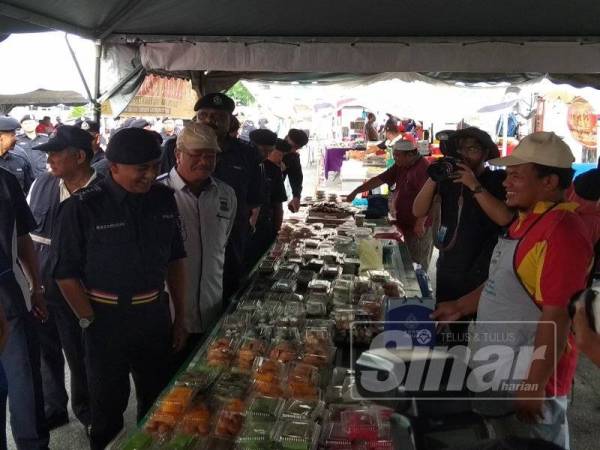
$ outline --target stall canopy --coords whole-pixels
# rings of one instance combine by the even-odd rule
[[[516,73],[520,79],[548,73],[569,82],[598,86],[600,69],[600,3],[588,0],[573,0],[566,6],[563,0],[551,0],[490,2],[469,0],[380,0],[370,3],[363,0],[306,0],[294,2],[275,0],[230,0],[216,3],[208,0],[60,0],[49,2],[34,0],[0,1],[0,33],[40,31],[52,29],[65,31],[93,39],[104,46],[104,61],[119,69],[101,91],[108,97],[119,94],[124,88],[131,94],[144,80],[143,72],[177,72],[190,79],[200,91],[211,79],[211,72],[246,73],[252,78],[270,73],[305,74],[415,72],[434,74],[436,78],[456,81],[465,78],[484,80],[492,73],[496,81],[511,81]],[[133,49],[133,54],[124,59],[115,59],[110,47]],[[572,74],[585,74],[584,78],[573,78]]]
[[[0,112],[7,113],[16,106],[25,106],[29,105],[43,107],[52,106],[60,104],[71,106],[83,105],[89,102],[78,93],[74,91],[59,91],[53,90],[39,89],[34,91],[26,93],[10,95],[0,95]]]

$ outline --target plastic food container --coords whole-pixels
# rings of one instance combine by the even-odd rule
[[[240,372],[228,372],[223,374],[218,380],[211,391],[214,396],[221,401],[227,401],[231,399],[243,399],[248,391],[251,381],[248,375]]]
[[[355,295],[360,295],[366,293],[367,293],[371,290],[372,284],[369,278],[364,276],[359,276],[355,278],[353,287]]]
[[[281,413],[281,419],[296,420],[315,421],[323,414],[324,404],[322,401],[310,400],[306,400],[288,399],[283,406]]]
[[[316,272],[309,270],[300,270],[297,275],[296,279],[297,283],[297,290],[304,292],[308,289],[308,284],[316,278]]]
[[[175,427],[193,398],[196,392],[194,389],[184,386],[175,386],[158,402],[157,406],[150,417],[145,426],[146,431],[153,433],[163,434],[170,433]]]
[[[207,353],[207,363],[209,366],[228,367],[234,359],[235,355],[235,343],[232,338],[224,337],[213,339],[213,342],[209,345]]]
[[[284,278],[276,281],[273,285],[271,289],[272,291],[277,292],[287,293],[291,293],[295,292],[296,288],[296,280],[289,278]]]
[[[383,289],[385,294],[389,297],[404,297],[405,295],[402,282],[398,280],[389,280],[383,284]]]
[[[217,414],[217,417],[214,431],[214,435],[218,437],[232,439],[236,437],[241,430],[244,421],[243,412],[245,408],[243,401],[236,398],[225,403]]]
[[[318,437],[318,432],[314,423],[307,421],[280,421],[277,425],[275,431],[274,440],[278,443],[281,450],[311,450]]]
[[[331,265],[325,264],[322,268],[319,273],[319,276],[327,280],[333,280],[337,278],[341,273],[342,272],[342,268],[338,265]]]
[[[275,360],[285,363],[295,360],[298,356],[299,351],[297,342],[289,340],[280,340],[275,342],[271,349],[269,353],[269,357]]]
[[[321,437],[321,441],[325,450],[354,450],[352,442],[348,437],[341,422],[328,422],[324,425]]]
[[[319,245],[320,241],[316,239],[306,239],[305,238],[304,243],[305,248],[312,249],[317,249]]]
[[[263,395],[255,395],[249,402],[246,412],[247,420],[266,420],[271,421],[274,423],[280,415],[285,403],[282,398],[262,396]]]
[[[306,315],[309,317],[325,317],[327,314],[327,303],[318,301],[310,301],[306,303]]]
[[[307,269],[311,270],[315,272],[320,272],[320,271],[324,265],[324,261],[322,259],[318,258],[313,258],[308,261],[307,266],[306,264]]]
[[[265,354],[267,350],[267,345],[264,340],[257,338],[244,338],[238,352],[236,362],[239,369],[244,372],[250,372],[253,366],[255,358],[256,358]]]
[[[331,282],[326,280],[314,280],[309,283],[308,288],[310,293],[316,293],[329,294],[331,290]]]
[[[344,430],[349,439],[353,441],[356,440],[373,441],[378,439],[380,426],[377,414],[373,410],[366,408],[359,408],[351,410],[343,411],[341,414],[341,419]]]
[[[285,372],[285,365],[277,360],[264,358],[261,357],[256,360],[253,370],[253,389],[260,394],[267,396],[276,397],[283,396],[284,392],[282,385]]]
[[[209,435],[211,427],[212,415],[211,410],[205,400],[200,400],[194,401],[190,407],[183,416],[177,428],[177,432],[187,436],[204,437]]]
[[[277,259],[270,257],[266,257],[261,263],[258,270],[261,274],[266,275],[275,273],[278,269],[280,263]]]
[[[252,420],[246,422],[236,441],[236,450],[275,450],[275,444],[272,439],[275,422],[265,421],[267,420],[261,421]]]
[[[222,368],[209,366],[203,363],[201,364],[191,364],[186,371],[180,375],[176,381],[176,386],[186,386],[190,388],[195,389],[198,391],[203,391],[210,387],[220,374]]]
[[[189,435],[182,433],[175,433],[171,438],[168,443],[159,445],[162,450],[195,450],[200,445],[203,439],[196,436]]]
[[[345,258],[343,264],[343,274],[348,274],[357,275],[359,274],[360,266],[360,259],[356,258]]]
[[[387,270],[370,270],[367,272],[369,277],[373,282],[378,283],[385,283],[389,280],[391,276]]]

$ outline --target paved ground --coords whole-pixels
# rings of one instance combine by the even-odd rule
[[[600,444],[598,436],[598,431],[600,420],[600,368],[595,367],[587,358],[581,357],[576,376],[573,400],[569,408],[569,421],[571,432],[571,450],[596,450],[600,448]],[[51,432],[51,439],[50,448],[54,450],[83,450],[89,448],[83,428],[76,420],[72,419],[70,423]],[[133,388],[125,418],[126,426],[132,428],[135,422],[135,398]],[[315,186],[316,179],[321,173],[316,171],[317,164],[305,170],[305,187]],[[323,183],[321,187],[329,191],[341,193],[340,185],[335,181],[331,183]],[[16,449],[10,433],[10,427],[7,426],[10,450]],[[305,195],[314,195],[313,189],[306,189]],[[430,272],[433,283],[435,274]],[[430,266],[435,267],[434,260]]]

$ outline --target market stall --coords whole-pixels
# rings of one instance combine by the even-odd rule
[[[397,243],[395,231],[384,224],[362,223],[362,216],[352,217],[358,211],[348,204],[340,203],[335,195],[325,197],[321,192],[316,200],[308,199],[309,206],[285,223],[275,244],[256,267],[250,280],[195,354],[173,379],[137,430],[119,437],[111,448],[120,450],[225,448],[254,449],[278,448],[282,449],[347,448],[354,443],[365,448],[392,449],[390,418],[394,410],[361,399],[356,388],[353,367],[362,350],[367,349],[373,337],[382,332],[386,308],[394,299],[419,298],[423,292],[404,246]]]

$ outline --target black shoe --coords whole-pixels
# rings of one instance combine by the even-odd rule
[[[53,430],[69,423],[69,418],[68,413],[64,413],[47,418],[47,422],[48,428],[49,430]]]

